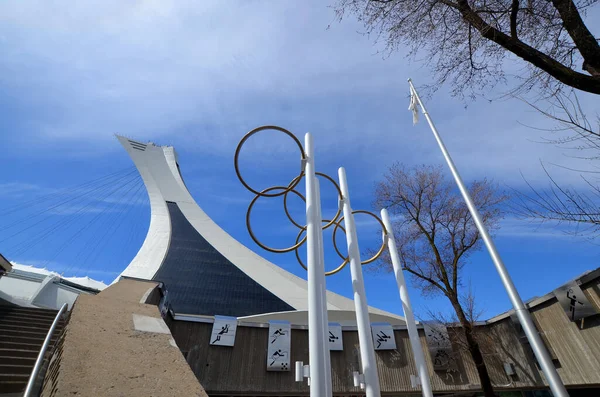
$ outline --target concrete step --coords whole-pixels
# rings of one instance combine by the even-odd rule
[[[32,347],[28,349],[14,348],[15,347],[4,348],[0,347],[0,357],[26,357],[35,359],[37,356],[41,347],[42,346],[32,346]]]
[[[26,375],[30,375],[33,369],[34,363],[30,365],[23,365],[1,364],[0,362],[0,374],[5,374],[9,375],[14,374],[19,375],[17,374]]]
[[[37,326],[49,328],[54,320],[49,320],[27,319],[22,317],[12,316],[9,317],[0,317],[0,324],[14,325],[33,326]],[[63,322],[59,322],[59,326],[60,324]]]
[[[35,335],[33,336],[29,335],[23,336],[25,335],[8,335],[2,334],[2,340],[5,342],[12,342],[22,344],[35,344],[41,346],[45,338],[45,335],[39,336]],[[51,339],[51,343],[55,343],[58,337],[55,333]]]
[[[11,312],[1,313],[0,311],[0,320],[7,318],[8,319],[13,318],[17,318],[27,320],[39,320],[44,322],[48,321],[52,322],[57,315],[44,315],[24,313],[17,313]]]
[[[15,366],[19,366],[24,365],[33,367],[35,364],[36,357],[28,357],[8,356],[4,356],[0,355],[0,365]],[[11,372],[9,368],[9,373]]]
[[[0,324],[0,335],[6,336],[12,336],[10,335],[19,336],[23,336],[38,337],[45,338],[46,334],[48,333],[48,329],[44,330],[45,329],[36,329],[32,330],[28,329],[19,329],[9,328],[5,327]]]
[[[11,342],[4,340],[0,340],[0,350],[14,350],[12,349],[20,350],[31,351],[29,350],[37,351],[40,349],[42,342],[38,343],[27,343]]]
[[[44,340],[58,312],[54,310],[13,307],[0,307],[0,397],[6,393],[22,393],[24,390]],[[51,347],[55,345],[64,327],[65,321],[61,319],[50,341]]]
[[[13,307],[5,306],[0,306],[0,312],[5,311],[11,311],[25,313],[35,313],[48,314],[52,313],[56,314],[59,310],[51,309],[37,308],[31,307],[11,306]]]
[[[24,391],[28,381],[30,374],[4,374],[0,373],[0,396],[4,393],[18,393]]]
[[[43,321],[40,321],[33,319],[4,318],[3,318],[0,318],[0,326],[4,325],[11,326],[20,326],[49,329],[52,325],[52,321],[47,322]],[[64,322],[59,322],[56,327],[64,327]]]
[[[0,330],[20,330],[34,332],[42,332],[46,333],[50,330],[50,326],[38,325],[32,324],[22,325],[18,325],[2,322],[0,322]],[[57,325],[55,332],[61,331],[62,327],[63,326]]]
[[[33,308],[29,308],[17,306],[0,306],[0,313],[5,312],[25,313],[45,315],[51,315],[55,316],[58,310],[51,309]]]
[[[35,320],[43,322],[48,322],[52,323],[57,314],[49,315],[45,315],[35,314],[23,313],[7,312],[5,313],[0,313],[0,321],[7,319],[17,319],[29,321],[31,320]]]
[[[29,378],[30,374],[10,374],[0,373],[0,382],[14,381],[15,382],[23,382],[26,384]]]

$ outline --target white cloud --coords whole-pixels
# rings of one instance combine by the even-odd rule
[[[314,132],[320,166],[361,163],[362,178],[374,179],[394,159],[411,163],[443,161],[425,122],[413,127],[407,107],[407,77],[412,76],[418,86],[433,81],[421,64],[408,64],[402,52],[384,59],[370,38],[357,33],[363,28],[350,18],[338,24],[331,9],[321,2],[306,3],[255,1],[226,2],[168,1],[123,2],[114,0],[58,4],[44,1],[0,2],[0,45],[4,51],[0,64],[0,89],[8,94],[15,110],[12,122],[20,134],[3,139],[25,139],[29,145],[57,145],[71,156],[80,151],[91,156],[119,150],[111,134],[115,132],[205,152],[211,152],[229,158],[242,134],[260,124],[280,124],[300,135],[307,130]],[[468,108],[441,89],[426,103],[464,177],[494,176],[501,182],[520,183],[519,170],[535,181],[544,180],[538,160],[572,165],[560,149],[532,142],[544,134],[517,123],[539,126],[548,122],[517,100],[469,103]],[[294,150],[280,141],[260,143],[270,152]],[[559,181],[569,180],[573,174],[557,170]]]
[[[500,222],[500,228],[496,234],[500,237],[511,238],[550,239],[573,239],[573,228],[568,225],[558,225],[554,222],[542,223],[526,220],[514,217],[507,217]]]
[[[55,190],[46,188],[31,183],[13,182],[7,182],[5,183],[0,183],[0,196],[8,196],[14,198],[23,197],[28,196],[32,194],[49,193]]]

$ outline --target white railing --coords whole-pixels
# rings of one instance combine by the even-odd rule
[[[68,304],[66,303],[62,305],[62,306],[56,316],[47,334],[37,358],[26,388],[23,397],[31,397],[33,392],[35,382],[38,376],[43,363],[45,354],[50,344],[50,341],[55,330],[59,322],[62,315],[66,312],[68,308]]]

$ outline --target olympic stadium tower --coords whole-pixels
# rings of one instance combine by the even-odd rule
[[[142,143],[118,135],[119,141],[127,151],[142,177],[150,199],[151,219],[148,232],[143,244],[135,257],[119,277],[158,281],[163,283],[168,293],[169,308],[175,315],[208,316],[218,315],[231,316],[256,321],[264,321],[274,318],[303,324],[307,323],[308,298],[306,281],[284,270],[255,253],[237,241],[215,223],[198,205],[189,192],[181,175],[177,154],[173,147]],[[330,320],[349,325],[355,323],[354,304],[352,300],[331,292],[327,292],[327,303]],[[391,324],[403,324],[402,317],[370,307],[371,321],[386,321]]]

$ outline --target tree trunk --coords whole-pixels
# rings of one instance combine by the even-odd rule
[[[479,345],[473,333],[473,327],[471,322],[467,318],[456,296],[448,296],[461,324],[468,348],[470,354],[475,364],[481,384],[482,389],[485,397],[496,397],[487,368],[484,361]]]

